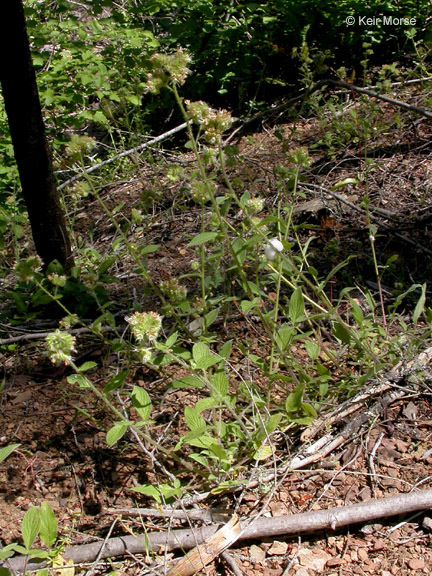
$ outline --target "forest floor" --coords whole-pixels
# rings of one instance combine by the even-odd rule
[[[140,506],[152,507],[152,502],[131,489],[154,478],[153,466],[133,442],[126,440],[110,449],[105,442],[106,431],[112,424],[112,417],[98,399],[66,382],[68,371],[56,369],[48,362],[41,339],[21,339],[13,351],[4,344],[0,356],[4,381],[0,396],[0,445],[18,442],[22,446],[0,465],[0,544],[20,541],[20,524],[27,508],[48,501],[58,518],[59,531],[67,546],[96,541],[112,536],[162,531],[167,521],[140,515],[133,510]],[[432,170],[430,121],[412,113],[410,120],[375,138],[367,152],[354,142],[337,143],[337,152],[329,156],[317,145],[296,201],[295,220],[305,224],[303,235],[314,235],[313,263],[321,270],[329,270],[352,253],[357,257],[334,278],[334,295],[347,286],[367,286],[376,291],[376,277],[370,256],[367,226],[361,200],[366,190],[361,183],[336,189],[333,185],[362,171],[365,157],[374,160],[368,176],[368,193],[377,228],[376,248],[381,260],[399,254],[383,281],[386,297],[391,300],[396,279],[407,284],[421,284],[430,278],[432,242]],[[342,506],[432,488],[432,405],[431,370],[427,365],[423,382],[411,382],[406,375],[389,388],[404,392],[364,422],[333,451],[296,470],[275,471],[277,464],[302,453],[309,443],[298,433],[282,437],[275,458],[245,471],[245,477],[256,480],[238,492],[209,496],[198,505],[203,509],[236,510],[242,518],[252,518],[256,512],[275,517]],[[378,574],[385,576],[432,574],[432,549],[431,512],[418,512],[332,531],[235,543],[229,550],[230,565],[224,556],[207,566],[207,574],[326,576]],[[153,161],[140,160],[139,174],[105,187],[102,194],[109,207],[129,215],[133,207],[140,207],[146,189],[156,190],[145,243],[162,245],[158,252],[148,255],[148,270],[156,282],[184,273],[193,255],[187,241],[200,230],[200,208],[176,210],[179,184],[164,179],[164,171],[173,156],[154,151]],[[292,135],[293,125],[287,122],[276,129],[270,124],[238,141],[242,163],[232,169],[232,177],[238,176],[250,191],[265,198],[268,207],[275,203],[273,166],[287,162],[282,140]],[[179,407],[194,403],[193,393],[183,389],[166,392],[166,384],[155,371],[136,366],[128,383],[145,386],[159,412],[155,421],[154,438],[163,433],[165,424],[176,421]],[[101,253],[108,253],[117,233],[91,196],[83,201],[76,218],[76,232]],[[169,553],[151,557],[131,555],[82,567],[90,574],[165,574],[165,562],[176,555]],[[130,312],[133,299],[148,298],[150,310],[153,304],[128,261],[116,262],[109,273],[120,281],[110,287],[111,295],[125,315]],[[89,374],[101,388],[111,378],[117,356],[88,333],[77,338],[79,361],[95,360],[99,366]],[[313,149],[331,128],[329,120],[298,120],[292,143]],[[254,343],[254,321],[240,314],[225,319],[214,328],[223,343],[229,338],[241,340],[246,332]],[[9,324],[4,315],[0,328],[1,339],[49,330],[53,325],[36,320],[21,326]],[[262,375],[234,348],[232,361],[239,372],[252,373],[259,385]],[[354,414],[365,413],[389,391],[367,395],[373,384],[368,380],[363,387],[367,397]],[[390,105],[381,103],[373,113],[385,119],[396,112]],[[343,430],[352,415],[333,425],[336,433]],[[186,154],[175,161],[189,167],[194,161]],[[401,347],[399,360],[402,371],[409,361]],[[170,528],[189,526],[180,520],[171,520]],[[330,405],[322,417],[331,415],[338,408]],[[410,102],[416,103],[416,90],[409,91]],[[263,334],[256,334],[256,347]]]

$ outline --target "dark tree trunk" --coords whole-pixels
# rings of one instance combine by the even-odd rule
[[[53,171],[51,152],[46,137],[40,102],[30,50],[23,7],[21,0],[1,0],[0,13],[0,79],[13,146],[21,182],[22,190],[29,217],[36,250],[46,266],[55,259],[61,263],[65,272],[69,272],[73,263],[70,244],[64,216],[58,196],[55,177]]]

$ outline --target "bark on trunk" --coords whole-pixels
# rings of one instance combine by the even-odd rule
[[[46,266],[55,259],[61,263],[65,271],[69,273],[72,263],[71,248],[64,216],[57,192],[55,177],[53,171],[51,152],[46,137],[40,102],[30,50],[23,7],[21,0],[2,0],[0,12],[0,79],[9,126],[25,202],[29,217],[36,250]]]

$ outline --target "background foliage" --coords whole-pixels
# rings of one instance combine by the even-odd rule
[[[350,74],[361,72],[366,50],[371,64],[405,59],[405,54],[413,49],[413,43],[428,36],[426,25],[431,3],[427,0],[379,1],[365,2],[346,0],[340,2],[309,0],[272,0],[264,2],[223,2],[219,0],[168,1],[164,0],[145,2],[125,0],[121,3],[103,0],[79,4],[65,0],[43,2],[25,0],[26,14],[44,113],[55,147],[58,151],[72,129],[94,133],[106,143],[119,142],[120,134],[129,139],[137,127],[157,132],[163,129],[174,108],[172,99],[166,94],[155,99],[143,91],[151,53],[158,49],[172,50],[180,46],[190,51],[194,61],[194,72],[184,88],[184,98],[200,99],[232,109],[235,114],[245,114],[270,102],[276,97],[298,89],[305,53],[300,50],[307,43],[307,55],[313,76],[334,75],[334,71],[344,65]],[[0,152],[2,156],[0,193],[15,190],[18,186],[5,115],[0,111]],[[373,17],[388,15],[417,18],[417,27],[347,26],[346,17],[353,14]]]

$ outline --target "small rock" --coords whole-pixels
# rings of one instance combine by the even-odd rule
[[[298,556],[299,562],[303,566],[308,567],[308,568],[317,572],[323,572],[323,571],[328,560],[332,558],[331,555],[326,552],[321,550],[316,550],[304,549],[299,552]]]
[[[326,566],[327,567],[335,567],[340,566],[346,564],[346,560],[345,560],[342,558],[334,557],[336,558],[331,558],[327,561]]]
[[[352,550],[349,555],[351,559],[352,562],[357,562],[359,558],[358,559],[358,554],[357,550]]]
[[[358,552],[358,556],[359,560],[363,562],[367,562],[368,560],[369,559],[367,550],[364,548],[359,548]]]
[[[275,502],[271,503],[270,508],[273,517],[275,517],[285,515],[289,512],[288,511],[287,507],[284,503],[280,502]]]
[[[286,542],[274,541],[268,552],[271,555],[279,555],[281,556],[286,555],[288,549],[288,545]]]
[[[311,576],[311,574],[307,568],[301,567],[295,572],[295,576]]]
[[[432,518],[427,516],[426,516],[423,521],[422,524],[423,528],[428,529],[426,530],[432,531]]]
[[[370,500],[372,497],[371,489],[367,486],[360,490],[359,495],[360,500],[365,501]]]
[[[257,562],[262,562],[264,561],[266,556],[266,552],[259,547],[260,546],[252,545],[249,550],[249,557]]]
[[[384,541],[380,540],[376,540],[373,547],[374,549],[374,551],[378,551],[382,550],[386,548],[386,545]]]
[[[422,558],[414,558],[409,560],[408,564],[411,570],[422,570],[425,566],[425,560]]]

